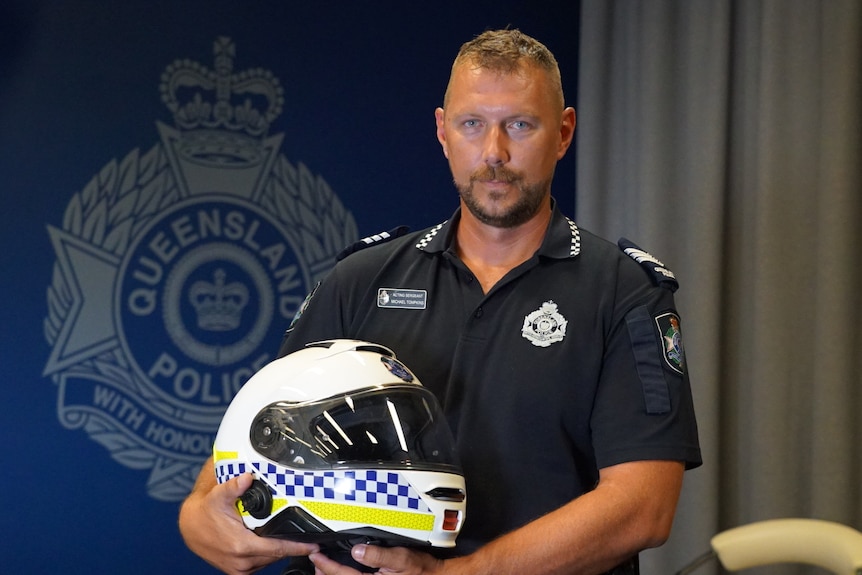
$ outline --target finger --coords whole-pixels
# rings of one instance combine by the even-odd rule
[[[321,553],[317,552],[309,555],[309,558],[315,566],[315,575],[362,575],[360,572],[352,568],[341,564],[329,558]]]
[[[442,568],[442,561],[428,554],[401,547],[386,547],[375,545],[357,544],[351,550],[351,555],[356,561],[373,568],[379,569],[379,572],[394,573],[429,573],[434,572]]]
[[[377,545],[357,544],[351,548],[351,554],[354,559],[364,565],[375,568],[385,567],[394,570],[400,570],[406,568],[419,558],[413,557],[413,553],[405,548],[395,547],[385,547]]]
[[[319,546],[315,544],[303,543],[280,539],[254,536],[257,537],[256,542],[247,546],[254,549],[258,556],[266,557],[272,560],[280,559],[288,557],[294,557],[305,556],[319,551]]]
[[[411,558],[412,554],[406,548],[390,547],[384,547],[377,545],[357,544],[351,548],[351,556],[357,561],[362,564],[372,568],[384,568],[396,572],[400,572],[407,569],[411,564]]]
[[[385,564],[385,560],[382,564],[380,554],[381,548],[377,546],[373,546],[362,544],[356,544],[351,549],[351,556],[357,561],[369,567],[378,567]]]
[[[238,498],[249,489],[254,479],[253,475],[250,473],[244,473],[224,483],[224,496],[236,499]]]

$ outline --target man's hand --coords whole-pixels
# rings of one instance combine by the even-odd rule
[[[213,566],[230,575],[247,575],[284,557],[306,555],[318,551],[318,546],[258,536],[245,527],[236,507],[236,500],[249,488],[254,478],[246,473],[223,484],[217,484],[211,458],[203,467],[193,490],[181,507],[179,519],[180,530],[186,544],[191,550]]]
[[[352,548],[351,553],[353,559],[376,570],[375,574],[386,575],[428,575],[443,573],[443,561],[435,558],[427,554],[400,547],[389,548],[372,545],[357,545]],[[320,553],[314,553],[309,556],[316,568],[316,573],[326,575],[361,575],[359,571],[347,566],[342,565]]]

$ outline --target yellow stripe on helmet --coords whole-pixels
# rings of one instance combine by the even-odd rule
[[[238,452],[234,451],[224,451],[214,450],[213,453],[214,462],[218,462],[224,460],[233,460],[238,459]]]
[[[434,516],[430,514],[382,509],[339,503],[323,502],[308,500],[301,500],[300,504],[322,519],[410,529],[429,532],[433,530],[434,522]]]

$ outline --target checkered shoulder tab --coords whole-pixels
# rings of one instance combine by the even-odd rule
[[[405,234],[409,231],[409,227],[403,225],[386,232],[382,232],[362,239],[346,247],[335,257],[338,262],[355,252],[368,247],[384,243],[401,236]]]
[[[420,240],[415,247],[419,249],[424,251],[435,237],[436,237],[438,233],[448,221],[448,220],[435,226],[428,231]]]
[[[571,231],[570,256],[573,257],[579,255],[581,247],[580,244],[580,232],[578,227],[574,221],[568,218],[565,218],[568,224]]]
[[[674,292],[678,289],[679,285],[673,273],[659,260],[626,238],[620,238],[618,242],[619,248],[626,254],[640,264],[642,268],[646,271],[654,283],[658,286],[664,287]]]

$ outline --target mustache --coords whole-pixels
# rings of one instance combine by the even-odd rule
[[[520,174],[504,166],[499,166],[495,167],[486,164],[472,173],[470,178],[471,182],[480,181],[497,181],[505,183],[511,183],[522,179]]]

